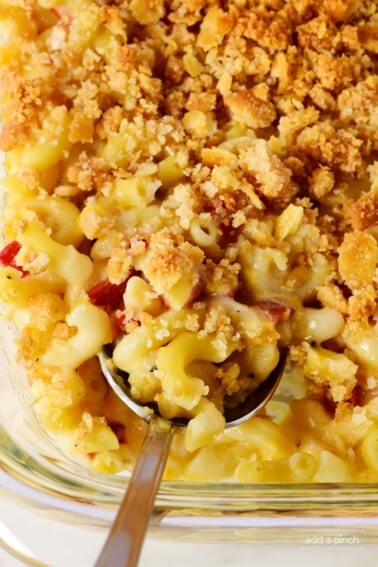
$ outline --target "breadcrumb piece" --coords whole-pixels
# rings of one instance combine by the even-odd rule
[[[338,267],[343,280],[350,289],[358,290],[359,288],[371,285],[375,275],[378,256],[378,246],[375,238],[369,234],[358,230],[345,234],[343,241],[339,249]]]
[[[353,295],[349,298],[348,303],[348,313],[351,321],[360,321],[364,322],[374,315],[377,307],[376,303],[376,291],[373,285],[368,285],[361,290],[355,291]]]
[[[268,100],[264,100],[255,95],[252,91],[242,90],[240,91],[231,93],[225,97],[225,104],[230,110],[233,119],[253,129],[269,127],[276,118],[276,112],[273,104]]]
[[[225,365],[221,368],[217,369],[215,376],[221,383],[226,395],[230,396],[240,391],[242,387],[241,381],[238,379],[240,374],[240,368],[238,364],[231,362]]]
[[[215,6],[211,6],[208,11],[202,22],[200,32],[197,39],[197,45],[206,51],[210,50],[212,48],[216,47],[222,43],[223,39],[230,31],[233,25],[233,18],[231,14],[226,12]]]
[[[113,250],[109,259],[107,266],[107,274],[109,281],[113,284],[119,284],[125,281],[129,276],[131,272],[132,268],[132,259],[127,253],[124,247],[120,247]]]
[[[350,58],[346,56],[334,57],[328,54],[321,53],[319,55],[315,71],[320,81],[321,86],[328,90],[335,91],[337,92],[340,88],[348,86],[354,80],[354,74],[353,63]]]
[[[166,231],[162,231],[152,235],[149,242],[148,255],[144,270],[146,276],[157,292],[162,293],[169,291],[178,281],[198,267],[204,258],[204,252],[199,248],[192,245],[188,242],[179,242],[173,233]]]
[[[73,143],[80,142],[85,143],[89,143],[93,141],[94,127],[93,121],[90,117],[77,113],[75,113],[72,121],[70,127],[69,140]]]
[[[165,13],[164,4],[164,0],[131,0],[130,5],[131,12],[137,22],[143,25],[153,24],[163,17]]]
[[[26,247],[21,247],[21,248],[16,257],[16,261],[23,266],[23,269],[30,273],[35,275],[40,273],[47,269],[50,262],[49,256],[45,253],[41,253],[37,254]]]
[[[251,148],[240,152],[240,164],[244,171],[255,178],[257,183],[257,190],[265,197],[270,200],[279,198],[281,202],[288,202],[297,192],[298,188],[292,179],[291,172],[282,162],[278,157],[269,150],[266,142],[260,139],[255,141]]]
[[[310,184],[309,189],[314,198],[320,200],[332,191],[335,183],[335,178],[333,173],[328,167],[320,166],[314,170],[310,179]]]
[[[363,230],[378,223],[378,193],[376,190],[372,190],[367,193],[363,194],[359,199],[352,204],[351,211],[351,217],[352,227],[356,230]]]
[[[337,129],[329,122],[320,122],[313,126],[307,127],[298,135],[297,142],[297,146],[300,152],[321,164],[330,166],[342,172],[346,173],[353,174],[357,177],[362,173],[363,162],[360,150],[362,141],[351,132],[345,129]]]
[[[374,53],[378,53],[378,44],[377,33],[378,29],[377,22],[372,21],[364,24],[358,27],[358,38],[362,46],[369,51]]]
[[[286,145],[291,145],[294,141],[297,133],[318,120],[319,115],[319,111],[312,106],[294,111],[287,116],[285,116],[280,119],[278,128],[282,142]]]
[[[327,284],[329,285],[320,286],[317,291],[317,297],[320,302],[325,306],[333,308],[343,314],[347,314],[348,306],[347,300],[344,296],[340,288],[334,284]]]
[[[239,263],[231,263],[226,257],[217,264],[209,258],[207,261],[204,268],[205,284],[207,291],[211,294],[219,294],[233,297],[239,285],[238,278],[241,267]]]
[[[378,149],[378,109],[377,101],[378,93],[378,75],[371,75],[365,81],[360,81],[355,85],[343,90],[338,97],[337,102],[341,118],[345,121],[356,124],[361,132],[361,136],[365,139],[369,137],[373,148]]]

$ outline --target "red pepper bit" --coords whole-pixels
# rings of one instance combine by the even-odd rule
[[[114,320],[113,321],[113,328],[114,334],[113,341],[121,334],[126,334],[130,332],[130,328],[135,328],[141,325],[141,321],[133,316],[130,316],[127,311],[127,306],[123,311],[119,310],[116,311]]]
[[[125,330],[126,320],[126,314],[125,312],[121,312],[121,314],[117,316],[116,317],[116,321],[118,328],[120,331],[124,331]]]
[[[112,327],[112,342],[116,341],[119,336],[125,333],[124,323],[124,319],[123,317],[118,315],[119,310],[115,310],[117,312],[110,314],[110,319]]]
[[[91,302],[95,305],[102,308],[108,312],[112,312],[123,307],[123,296],[126,285],[126,281],[119,284],[113,284],[108,280],[103,280],[92,287],[87,293]]]
[[[350,398],[348,400],[349,403],[354,407],[363,405],[363,391],[361,387],[357,384],[352,391]]]
[[[274,324],[284,321],[288,320],[294,311],[293,307],[286,303],[274,300],[260,300],[255,306]]]
[[[0,252],[0,265],[4,267],[11,267],[19,271],[22,275],[22,277],[29,275],[29,272],[22,267],[23,266],[18,265],[15,259],[17,255],[21,248],[21,244],[17,241],[12,241],[3,248]]]
[[[222,238],[227,244],[236,240],[240,232],[240,228],[235,228],[231,226],[233,225],[227,224],[223,223],[220,223],[220,229],[222,234]]]

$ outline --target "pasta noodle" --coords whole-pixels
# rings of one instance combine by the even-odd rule
[[[1,123],[0,148],[5,154],[4,245],[0,251],[0,297],[4,313],[18,324],[18,361],[26,370],[36,413],[42,424],[71,455],[99,472],[115,473],[132,468],[146,427],[108,388],[95,355],[112,342],[114,364],[127,376],[133,397],[143,403],[156,403],[162,416],[188,418],[188,427],[176,434],[165,474],[168,479],[208,480],[231,479],[240,482],[309,482],[378,481],[377,418],[378,414],[377,207],[378,169],[376,157],[378,84],[376,61],[377,12],[374,1],[301,3],[239,0],[148,1],[4,0],[0,8],[0,25],[6,40],[0,48]],[[289,348],[289,363],[276,397],[259,415],[231,429],[225,429],[224,411],[243,402],[275,369],[281,348]]]

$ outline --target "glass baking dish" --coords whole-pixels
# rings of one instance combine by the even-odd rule
[[[162,482],[150,524],[149,537],[189,541],[246,541],[306,544],[306,538],[319,537],[356,538],[358,542],[378,542],[378,487],[376,483],[362,484],[239,484],[228,482]],[[38,514],[48,513],[50,519],[67,526],[83,526],[87,529],[100,530],[103,537],[111,523],[126,486],[127,477],[120,475],[107,475],[90,472],[68,458],[54,445],[53,441],[40,427],[30,403],[26,378],[15,362],[14,331],[12,325],[1,321],[0,372],[0,485],[4,494],[24,510],[35,510]],[[22,522],[17,528],[17,538],[0,538],[0,543],[19,557],[25,555],[22,544],[26,527]],[[65,537],[53,544],[65,547]],[[29,555],[28,564],[36,564],[33,559]],[[96,542],[102,542],[101,537],[96,537]]]

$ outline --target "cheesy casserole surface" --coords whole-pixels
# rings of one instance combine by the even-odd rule
[[[49,0],[2,0],[0,21],[6,39],[0,50],[1,125],[0,148],[6,153],[5,202],[3,216],[5,244],[0,252],[0,296],[5,314],[18,325],[18,361],[27,373],[33,403],[40,422],[72,456],[97,471],[115,473],[132,467],[146,428],[113,394],[102,376],[96,356],[104,344],[114,343],[114,363],[128,375],[134,398],[144,403],[155,401],[164,417],[189,417],[189,426],[175,437],[165,475],[166,479],[210,480],[233,479],[242,482],[378,481],[378,310],[377,306],[378,214],[378,14],[375,0],[133,0],[129,1]],[[283,346],[289,347],[290,361],[278,397],[258,416],[225,432],[223,408],[237,405],[269,375]]]

